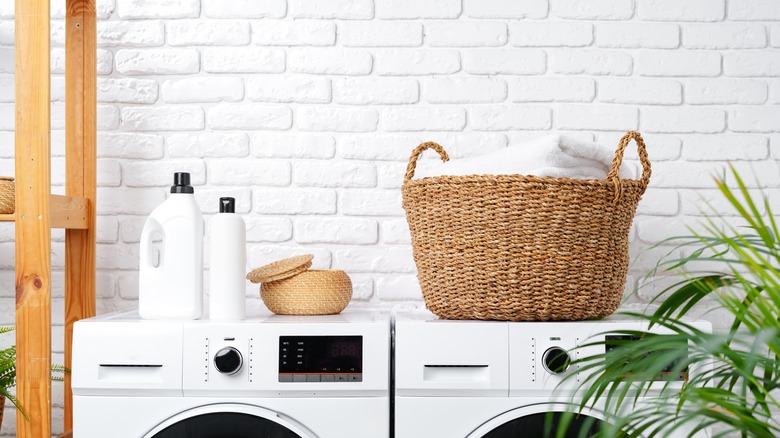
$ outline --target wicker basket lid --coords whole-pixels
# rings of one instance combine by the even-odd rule
[[[0,180],[13,181],[14,179],[14,177],[4,176],[0,176]]]
[[[253,270],[245,277],[253,283],[266,283],[291,277],[305,271],[311,267],[313,256],[312,254],[303,254],[305,255],[296,256],[276,261]]]

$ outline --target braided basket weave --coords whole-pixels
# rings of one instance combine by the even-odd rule
[[[7,214],[14,213],[15,209],[15,186],[13,178],[9,177],[0,176],[0,214]]]
[[[313,254],[304,254],[273,262],[253,270],[247,275],[247,279],[254,283],[261,283],[260,290],[261,298],[268,309],[277,314],[292,315],[322,315],[339,313],[348,305],[353,291],[350,277],[343,270],[308,270],[312,265]]]
[[[630,131],[620,140],[610,171],[604,180],[592,180],[514,175],[439,176],[412,180],[419,156],[427,149],[434,149],[444,162],[450,158],[438,143],[429,142],[419,145],[411,155],[402,187],[403,203],[411,233],[414,258],[426,307],[440,317],[450,319],[505,320],[514,321],[582,320],[602,317],[613,313],[621,303],[628,267],[628,234],[637,205],[649,182],[651,169],[644,142],[639,132]],[[643,170],[639,180],[621,179],[618,173],[625,149],[632,138],[636,141]]]
[[[291,315],[320,315],[340,313],[348,304],[352,295],[352,284],[350,278],[344,271],[336,270],[307,270],[290,277],[275,281],[262,283],[260,290],[261,297],[264,303],[273,313]]]

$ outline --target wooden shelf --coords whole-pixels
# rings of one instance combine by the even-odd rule
[[[17,409],[16,436],[20,438],[51,437],[51,326],[52,314],[51,291],[51,228],[65,228],[65,367],[71,367],[71,341],[74,321],[95,315],[95,260],[96,238],[95,226],[96,172],[96,25],[95,0],[66,0],[65,32],[66,36],[65,76],[66,196],[51,195],[50,129],[51,121],[50,82],[50,0],[15,0],[15,70],[17,74],[15,85],[15,171],[17,188],[24,187],[16,196],[17,214],[0,215],[0,221],[15,221],[16,263],[16,294],[17,398],[30,414],[29,422]],[[66,375],[64,393],[64,430],[72,430],[72,392],[70,386],[70,375]]]
[[[49,201],[50,205],[50,228],[78,229],[88,229],[89,200],[81,197],[73,197],[58,195],[50,195]],[[16,216],[13,214],[0,214],[0,222],[15,222]]]

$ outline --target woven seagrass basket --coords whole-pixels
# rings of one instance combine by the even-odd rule
[[[444,162],[450,158],[438,143],[429,142],[419,145],[411,155],[402,187],[403,203],[411,233],[414,258],[426,307],[441,318],[452,319],[504,320],[515,321],[582,320],[602,317],[613,313],[621,303],[628,267],[628,235],[637,205],[649,182],[651,169],[644,142],[639,132],[629,131],[619,142],[610,171],[604,180],[592,180],[514,175],[439,176],[412,180],[419,156],[427,149],[434,149]],[[618,173],[625,149],[632,138],[636,141],[643,170],[639,180],[621,179]]]
[[[307,270],[292,277],[262,284],[260,290],[261,297],[268,309],[277,314],[300,315],[320,315],[340,313],[348,304],[352,295],[352,284],[350,278],[344,271],[334,270]]]
[[[10,214],[15,212],[15,186],[13,178],[9,177],[0,176],[0,214]]]
[[[352,284],[350,278],[343,270],[309,270],[312,264],[313,257],[310,253],[277,261],[255,269],[246,276],[252,283],[261,283],[260,290],[261,298],[268,309],[277,314],[292,315],[320,315],[340,313],[348,304],[352,295]]]

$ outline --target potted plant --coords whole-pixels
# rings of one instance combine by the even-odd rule
[[[609,433],[622,436],[664,437],[672,431],[685,431],[690,436],[703,428],[712,426],[715,436],[730,436],[770,438],[780,436],[780,399],[780,264],[780,229],[767,197],[753,196],[736,170],[730,168],[735,183],[732,189],[723,178],[716,180],[717,187],[737,216],[723,217],[713,212],[707,214],[703,230],[684,237],[667,239],[664,244],[673,244],[672,256],[661,261],[656,269],[680,275],[680,280],[656,297],[657,310],[648,314],[629,313],[630,317],[645,320],[650,324],[667,328],[672,334],[668,336],[653,335],[647,332],[633,332],[627,334],[642,337],[642,342],[629,342],[606,353],[577,360],[581,376],[590,375],[581,382],[582,407],[591,406],[599,399],[606,402],[606,410],[615,428]],[[655,375],[671,365],[681,372],[696,367],[702,371],[692,375],[682,388],[662,384],[654,403],[620,410],[650,389],[651,381],[626,377],[644,373]],[[731,328],[725,333],[706,333],[695,329],[684,321],[698,303],[710,300],[727,313]],[[593,342],[588,345],[599,345],[605,342]]]
[[[23,415],[25,419],[29,419],[28,414],[18,402],[17,398],[8,390],[16,385],[16,347],[13,345],[4,349],[0,350],[0,427],[2,424],[3,413],[6,399],[10,400]],[[63,381],[63,374],[67,372],[66,368],[60,365],[52,365],[52,380],[59,381]],[[14,330],[14,327],[0,327],[0,335]]]

